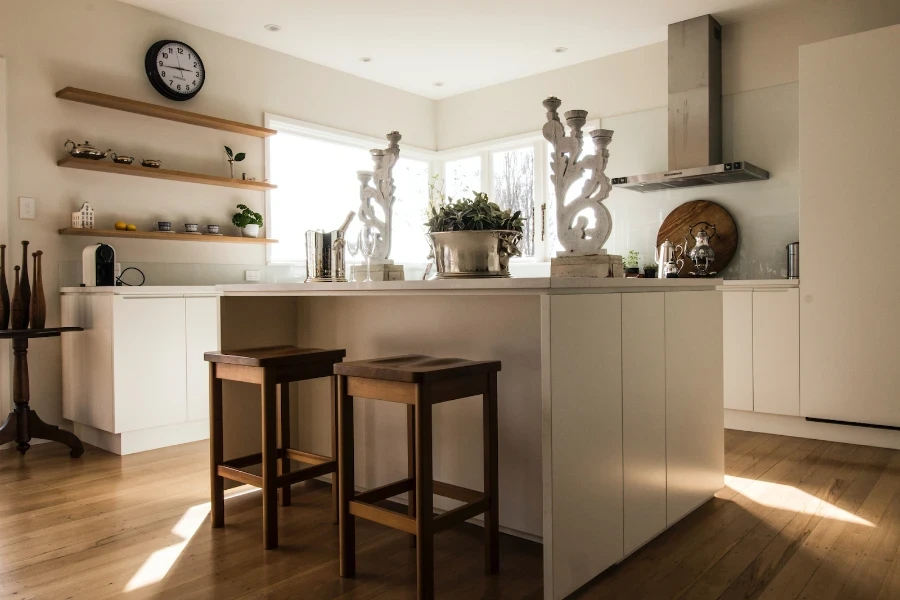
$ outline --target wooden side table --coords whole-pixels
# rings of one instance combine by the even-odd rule
[[[50,440],[64,444],[70,448],[70,457],[77,458],[83,454],[84,448],[77,436],[54,425],[47,424],[40,419],[35,411],[30,408],[29,376],[27,360],[28,340],[32,338],[57,337],[65,332],[84,331],[82,327],[60,327],[56,328],[10,330],[0,330],[0,339],[12,339],[15,362],[13,381],[13,390],[14,408],[0,428],[0,444],[16,441],[19,452],[23,454],[30,448],[30,441],[33,437]]]

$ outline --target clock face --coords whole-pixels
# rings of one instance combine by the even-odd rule
[[[196,95],[202,87],[205,80],[205,71],[202,61],[196,51],[187,44],[172,40],[164,40],[154,44],[148,51],[145,60],[145,65],[148,77],[156,90],[164,96],[173,100],[187,100]]]

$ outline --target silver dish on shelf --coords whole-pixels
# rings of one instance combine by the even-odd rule
[[[510,257],[521,255],[518,245],[523,233],[515,231],[487,230],[481,231],[462,231],[427,233],[428,238],[432,246],[438,279],[475,278],[510,278],[508,268]]]
[[[64,145],[68,153],[73,157],[94,160],[100,160],[106,158],[111,151],[111,148],[103,152],[86,141],[82,144],[77,144],[71,140],[67,140]],[[71,143],[71,149],[69,146]]]
[[[111,158],[114,163],[121,164],[129,165],[133,163],[135,157],[125,156],[118,156],[116,152],[111,152]]]
[[[161,160],[155,159],[145,159],[141,158],[141,165],[148,168],[160,168],[161,164]]]

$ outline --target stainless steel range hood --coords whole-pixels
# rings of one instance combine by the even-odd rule
[[[722,96],[721,25],[709,15],[699,17],[668,26],[668,154],[669,170],[659,173],[611,178],[612,186],[643,192],[769,179],[768,171],[744,161],[722,163]]]

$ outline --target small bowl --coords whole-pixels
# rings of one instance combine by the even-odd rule
[[[135,157],[117,155],[114,151],[111,154],[111,158],[114,163],[121,164],[129,165],[133,163]]]
[[[160,168],[161,164],[161,160],[155,159],[145,159],[141,158],[141,165],[145,167],[152,168]]]
[[[184,224],[185,232],[190,233],[197,233],[199,228],[199,224]]]
[[[158,231],[163,232],[171,232],[172,228],[172,223],[170,222],[165,222],[161,221],[156,223]]]
[[[208,225],[206,226],[208,234],[218,234],[219,232],[219,225]]]

